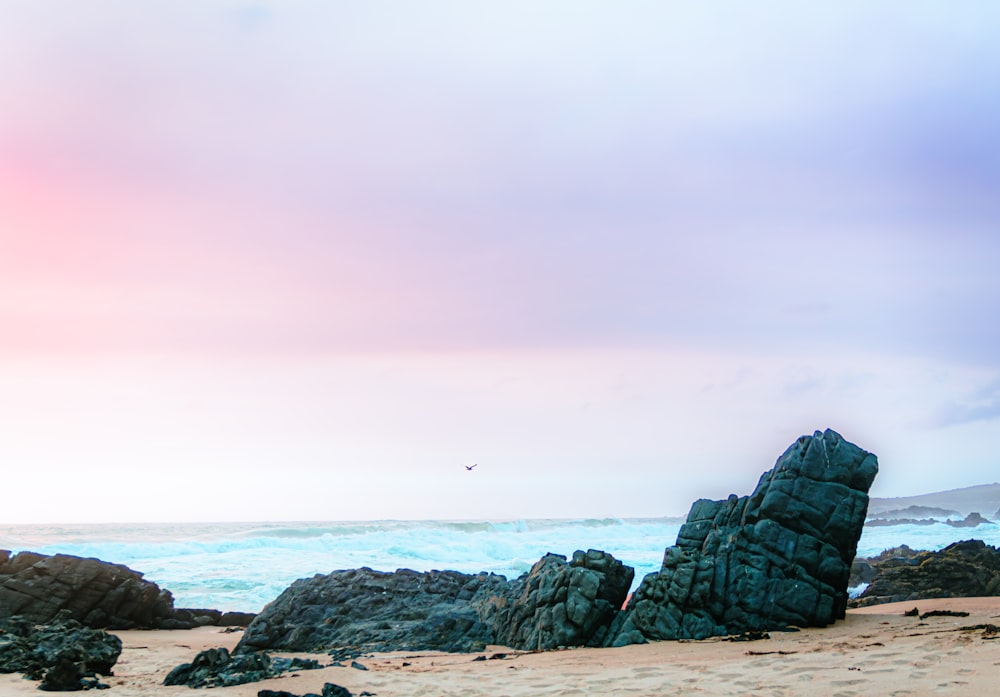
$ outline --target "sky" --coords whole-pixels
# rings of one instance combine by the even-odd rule
[[[586,0],[367,2],[176,0],[169,2],[0,0],[0,523],[683,516],[694,499],[746,494],[796,437],[829,427],[880,458],[873,496],[911,495],[998,481],[1000,415],[1000,5],[993,2],[593,2]]]

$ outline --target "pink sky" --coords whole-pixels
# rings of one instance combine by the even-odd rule
[[[8,493],[0,522],[120,520],[585,517],[684,514],[693,498],[745,493],[796,436],[829,426],[881,457],[876,495],[903,495],[994,481],[1000,398],[997,257],[1000,61],[986,2],[961,11],[908,4],[804,6],[792,3],[677,5],[665,3],[369,3],[354,8],[307,2],[173,2],[152,10],[123,2],[76,4],[38,1],[8,7],[0,33],[0,458]]]

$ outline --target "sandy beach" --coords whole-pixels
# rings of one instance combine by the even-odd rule
[[[215,697],[255,697],[260,689],[283,690],[297,694],[320,691],[326,681],[344,686],[356,695],[366,692],[383,697],[590,695],[830,695],[839,697],[885,695],[987,694],[995,690],[1000,658],[1000,637],[974,625],[1000,624],[1000,598],[963,598],[920,601],[876,606],[850,611],[846,620],[825,628],[771,634],[769,641],[737,642],[715,639],[697,642],[664,642],[614,649],[576,649],[525,654],[494,646],[482,654],[405,653],[377,655],[359,660],[369,669],[330,667],[250,684],[209,690]],[[114,675],[104,680],[113,688],[105,694],[127,697],[146,695],[169,697],[194,694],[189,687],[163,687],[163,678],[176,665],[189,661],[203,648],[235,645],[241,635],[209,627],[187,631],[117,631],[125,646]],[[14,675],[1,675],[0,696],[39,695],[35,683]],[[966,611],[970,616],[906,617],[902,613],[917,606],[922,614],[934,610]],[[492,660],[474,661],[478,655]]]

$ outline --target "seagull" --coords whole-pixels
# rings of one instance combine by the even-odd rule
[[[465,468],[467,471],[471,471],[476,467],[478,466],[478,463],[477,463],[470,466],[466,465]]]

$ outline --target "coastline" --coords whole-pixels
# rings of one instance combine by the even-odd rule
[[[815,694],[921,696],[935,694],[988,694],[994,687],[998,645],[984,629],[961,628],[1000,623],[1000,598],[949,598],[878,605],[848,611],[846,619],[824,628],[772,633],[770,640],[736,642],[714,639],[699,641],[668,641],[617,648],[594,649],[582,648],[526,654],[495,646],[480,654],[409,653],[381,654],[359,659],[369,670],[335,666],[237,686],[210,688],[216,697],[255,697],[260,689],[283,690],[294,694],[319,693],[326,681],[342,685],[358,696],[365,691],[381,697],[485,696],[508,695],[512,697],[607,695],[721,695],[748,694],[778,696]],[[112,687],[105,695],[124,697],[151,695],[170,697],[198,694],[187,687],[161,685],[168,671],[207,648],[236,646],[241,633],[227,633],[214,626],[188,630],[135,630],[116,632],[125,645],[113,676],[102,680]],[[0,693],[7,697],[38,695],[37,684],[18,675],[0,675]],[[944,610],[969,612],[969,616],[907,617],[902,613],[917,606],[921,612]],[[325,654],[274,654],[317,658],[328,664]],[[476,656],[489,656],[504,652],[507,657],[475,662]]]

